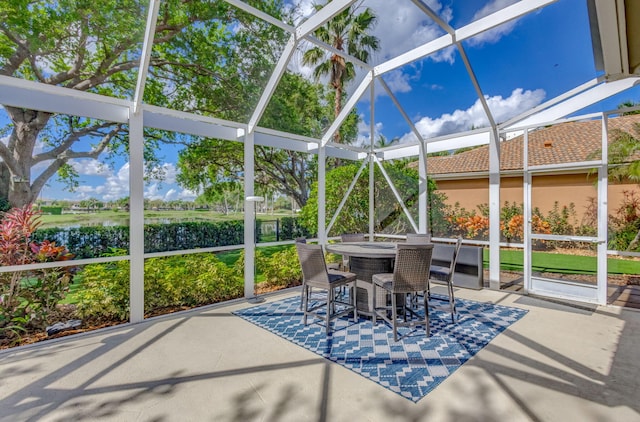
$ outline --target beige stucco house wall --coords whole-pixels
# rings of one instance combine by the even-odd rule
[[[590,203],[588,199],[597,197],[597,193],[593,178],[585,174],[568,174],[553,176],[533,176],[532,198],[532,206],[537,207],[545,214],[552,210],[556,201],[560,207],[573,203],[575,207],[577,222],[580,222]],[[447,197],[446,203],[452,205],[456,203],[468,210],[477,210],[477,204],[489,204],[488,177],[457,180],[437,180],[438,191],[444,193]],[[506,202],[519,204],[523,204],[523,178],[520,176],[502,177],[501,182],[500,199],[501,205]],[[608,195],[609,211],[611,215],[621,204],[624,196],[623,191],[635,191],[640,198],[640,187],[632,182],[624,184],[609,184]]]
[[[447,203],[453,206],[456,202],[467,210],[477,210],[477,204],[489,204],[489,182],[488,175],[489,159],[488,146],[483,146],[478,148],[455,155],[427,158],[427,169],[429,176],[435,180],[439,191],[447,196]],[[594,159],[592,155],[600,150],[602,124],[600,120],[563,123],[530,132],[528,147],[529,165],[534,166],[564,163],[578,163]],[[545,214],[552,210],[556,201],[561,206],[575,205],[577,224],[581,220],[590,203],[589,198],[597,197],[595,177],[585,172],[548,175],[537,175],[533,177],[532,195],[533,199],[532,206],[537,207]],[[500,203],[523,203],[523,188],[522,165],[523,136],[501,142],[501,170],[505,173],[501,179]],[[640,137],[640,115],[629,115],[609,119],[608,126],[612,139],[617,131],[623,131]],[[634,182],[618,183],[610,183],[608,191],[609,215],[621,206],[625,191],[635,191],[640,197],[640,186]]]

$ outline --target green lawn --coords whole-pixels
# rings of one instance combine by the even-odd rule
[[[567,274],[596,274],[596,257],[560,254],[544,252],[533,252],[532,257],[533,271],[549,272]],[[624,259],[608,258],[608,273],[613,274],[640,274],[640,261],[635,261]],[[501,260],[501,268],[505,270],[523,271],[523,251],[513,250],[501,250],[500,256]],[[488,258],[489,254],[489,250],[484,248],[484,267],[488,268],[489,262]]]

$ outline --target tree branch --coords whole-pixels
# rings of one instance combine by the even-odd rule
[[[84,128],[81,130],[75,131],[69,134],[63,142],[59,145],[46,152],[33,156],[33,162],[37,163],[57,158],[72,146],[77,141],[81,138],[88,135],[95,134],[103,135],[103,133],[98,130],[113,126],[113,123],[104,123]]]
[[[115,128],[108,133],[104,135],[100,142],[97,145],[93,147],[91,151],[79,152],[68,150],[61,155],[67,160],[77,158],[87,158],[96,159],[105,149],[109,144],[112,139],[122,130],[122,125],[118,124]]]

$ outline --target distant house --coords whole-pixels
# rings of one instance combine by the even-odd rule
[[[468,210],[477,210],[477,205],[489,203],[489,181],[488,177],[489,161],[489,146],[484,146],[451,156],[428,157],[427,168],[429,176],[436,180],[439,191],[446,194],[448,205],[457,203]],[[578,163],[595,159],[591,156],[601,150],[602,122],[598,120],[587,121],[571,122],[559,124],[529,132],[528,139],[528,158],[529,166],[536,166]],[[537,207],[545,214],[557,203],[562,206],[574,203],[578,219],[580,219],[589,204],[589,198],[597,197],[595,177],[583,169],[575,170],[568,168],[548,175],[537,174],[532,177],[532,206]],[[500,147],[501,186],[500,197],[501,205],[506,202],[521,204],[523,200],[523,135],[501,142]],[[640,114],[609,118],[608,129],[610,133],[621,130],[639,137]],[[640,191],[638,184],[632,182],[620,183],[609,183],[608,191],[609,214],[619,206],[624,191]]]

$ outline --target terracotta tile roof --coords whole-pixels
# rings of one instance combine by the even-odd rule
[[[602,121],[597,120],[578,122],[568,122],[537,130],[529,133],[529,165],[533,166],[586,161],[595,158],[587,158],[593,153],[600,150]],[[472,150],[449,156],[435,157],[429,157],[427,161],[428,174],[447,174],[454,173],[487,172],[489,168],[489,147],[486,145]],[[523,168],[523,158],[522,154],[523,136],[521,135],[510,140],[504,141],[500,144],[501,162],[501,170],[518,170]],[[617,129],[638,135],[638,131],[634,128],[634,124],[640,124],[640,115],[629,115],[609,119],[608,123],[609,131]]]

